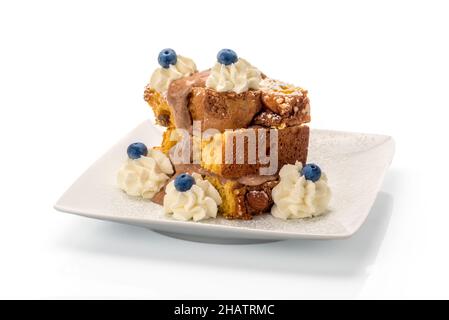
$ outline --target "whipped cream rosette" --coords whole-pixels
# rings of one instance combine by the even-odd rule
[[[258,89],[261,79],[261,74],[259,70],[251,65],[251,64],[242,58],[240,58],[236,63],[228,65],[227,66],[218,62],[214,65],[206,82],[206,86],[214,89],[218,92],[223,92],[232,91],[238,93],[238,94],[246,91],[250,89]]]
[[[232,50],[228,49],[222,49],[217,56],[217,63],[212,68],[209,76],[206,81],[206,86],[215,90],[218,92],[225,92],[232,91],[238,94],[249,90],[250,89],[259,89],[261,78],[261,72],[256,68],[252,66],[249,62],[242,58],[238,58],[236,53]]]
[[[152,199],[156,193],[159,192],[169,179],[172,174],[174,173],[172,165],[168,157],[160,151],[151,149],[146,156],[143,155],[136,159],[127,159],[118,172],[117,179],[118,186],[129,195],[134,196],[140,196],[146,199]]]
[[[307,174],[302,173],[303,170],[301,162],[296,162],[295,165],[288,164],[283,166],[279,173],[280,179],[279,183],[272,191],[272,197],[274,204],[271,210],[271,214],[276,217],[284,220],[288,219],[305,218],[320,215],[326,211],[331,198],[331,192],[328,184],[326,174],[320,172],[316,179],[307,180]]]
[[[171,82],[178,79],[185,77],[197,72],[197,67],[193,60],[183,56],[177,54],[171,49],[165,49],[160,53],[160,57],[164,55],[167,52],[172,54],[171,59],[173,59],[165,64],[161,64],[162,68],[157,68],[153,73],[151,77],[149,85],[154,89],[162,93],[166,93]]]
[[[186,221],[190,220],[197,221],[210,218],[216,218],[218,210],[218,206],[223,202],[218,192],[209,181],[203,179],[201,175],[193,172],[192,176],[186,174],[182,175],[190,178],[191,182],[187,185],[182,183],[181,179],[175,179],[168,184],[165,189],[166,193],[163,204],[164,210],[166,214],[177,220],[181,220]]]

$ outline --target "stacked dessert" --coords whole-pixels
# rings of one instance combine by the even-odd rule
[[[217,213],[229,219],[251,219],[256,215],[269,212],[282,219],[306,217],[321,214],[326,210],[330,195],[325,175],[316,164],[306,164],[309,139],[310,106],[306,90],[269,78],[229,48],[218,52],[216,64],[210,69],[199,72],[191,59],[178,55],[171,49],[163,49],[159,55],[158,60],[161,67],[154,72],[144,94],[144,98],[153,109],[157,124],[166,127],[161,145],[149,151],[142,143],[133,144],[128,149],[129,159],[119,172],[119,186],[129,194],[134,195],[140,191],[141,195],[163,205],[167,214],[182,220],[216,217]],[[134,169],[137,161],[139,170]],[[151,164],[141,164],[150,160]],[[150,186],[149,194],[146,185]]]

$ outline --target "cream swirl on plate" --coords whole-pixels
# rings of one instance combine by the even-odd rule
[[[195,182],[189,190],[183,192],[176,190],[174,180],[167,185],[165,190],[166,192],[163,205],[165,213],[175,219],[186,221],[190,220],[197,221],[210,218],[216,218],[218,210],[218,207],[222,202],[221,198],[218,192],[209,181],[203,179],[201,175],[193,172],[192,177],[194,178]]]
[[[206,82],[206,86],[220,92],[235,91],[233,92],[240,93],[252,89],[258,89],[261,81],[261,74],[259,70],[251,65],[245,60],[239,57],[238,62],[227,65],[217,62],[211,70],[210,74]]]
[[[134,196],[140,196],[146,199],[150,199],[154,197],[155,194],[161,190],[161,189],[169,179],[169,175],[174,173],[172,165],[168,157],[160,151],[152,149],[148,151],[148,155],[135,159],[127,159],[118,172],[117,179],[118,186],[129,195]]]
[[[326,211],[331,197],[331,192],[327,182],[326,174],[322,173],[320,179],[315,182],[305,179],[304,175],[300,175],[302,165],[299,161],[295,165],[285,164],[279,172],[280,180],[279,184],[272,189],[272,197],[274,204],[271,210],[271,214],[278,218],[285,219],[305,218],[320,215]]]
[[[191,75],[197,71],[196,65],[192,59],[178,55],[176,63],[171,65],[167,68],[159,68],[154,71],[152,75],[149,83],[151,87],[158,91],[162,93],[166,93],[171,82],[178,79]]]

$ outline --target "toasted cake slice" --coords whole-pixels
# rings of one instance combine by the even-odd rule
[[[232,132],[218,133],[212,136],[208,139],[204,136],[201,145],[200,164],[202,168],[224,178],[237,178],[248,175],[259,175],[262,167],[266,169],[261,173],[276,174],[284,164],[293,164],[297,161],[305,164],[308,155],[309,127],[305,125],[300,126],[288,127],[277,129],[273,128],[271,129],[259,127],[236,130]],[[158,149],[168,155],[175,148],[177,143],[182,143],[182,137],[177,135],[175,128],[168,128],[163,135],[161,146]],[[271,142],[270,130],[276,131],[277,139],[277,159],[270,158],[270,154],[274,155],[275,150],[270,146]],[[265,137],[265,144],[259,137],[263,138],[263,133],[259,136],[260,131],[264,131]],[[270,165],[275,167],[275,171],[269,172]],[[254,144],[254,149],[249,148],[248,144]],[[227,150],[232,147],[232,152],[227,154]],[[276,159],[276,163],[270,163]]]
[[[270,192],[278,182],[277,174],[283,165],[301,161],[304,165],[307,159],[309,136],[309,129],[305,124],[310,121],[309,99],[306,90],[271,79],[264,76],[258,89],[249,89],[238,94],[232,91],[220,92],[206,86],[206,81],[211,71],[206,70],[172,81],[168,87],[168,92],[159,92],[148,85],[145,90],[144,98],[153,109],[157,123],[167,127],[159,150],[170,156],[176,170],[176,174],[197,172],[203,175],[218,191],[222,199],[219,211],[226,219],[250,219],[255,215],[269,211],[273,203]],[[176,129],[189,129],[186,136],[192,135],[193,121],[200,121],[202,133],[206,134],[208,129],[215,129],[219,131],[200,142],[200,163],[181,165],[174,162],[171,152],[182,137],[178,135]],[[161,203],[165,192],[162,190],[153,201]],[[270,142],[277,137],[277,151]],[[269,157],[275,150],[276,158]],[[191,153],[187,158],[194,159]],[[254,149],[248,147],[255,143]]]
[[[192,120],[201,121],[203,131],[209,129],[216,129],[222,132],[227,129],[234,129],[247,128],[250,124],[254,117],[262,109],[261,92],[258,90],[249,90],[238,94],[234,92],[218,92],[213,89],[204,87],[194,87],[190,96],[188,105]]]
[[[202,130],[213,128],[222,132],[226,129],[239,129],[255,125],[280,128],[288,126],[294,126],[310,122],[310,108],[307,90],[269,78],[262,80],[259,90],[251,90],[238,94],[231,92],[218,92],[210,88],[205,88],[205,80],[210,73],[206,70],[175,81],[170,85],[167,93],[161,93],[149,86],[145,87],[144,98],[154,111],[157,124],[167,127],[187,128],[195,120],[201,121]]]
[[[299,126],[287,127],[278,129],[256,128],[243,129],[214,135],[210,140],[203,140],[201,158],[201,166],[205,169],[218,175],[225,178],[237,178],[248,175],[271,174],[276,174],[284,164],[293,164],[298,161],[305,163],[307,158],[309,137],[309,128],[303,124]],[[273,141],[270,140],[276,138],[275,133],[277,136],[277,152],[273,148],[276,146],[270,145]],[[270,155],[278,155],[275,159]],[[263,141],[263,135],[265,135],[265,144]],[[254,148],[248,146],[254,144]],[[232,148],[232,152],[227,151]],[[276,160],[276,163],[271,162]]]
[[[310,122],[310,104],[307,90],[279,81],[268,78],[265,78],[260,84],[261,97],[264,108],[265,109],[261,112],[253,119],[252,124],[268,127],[281,127],[298,125]]]

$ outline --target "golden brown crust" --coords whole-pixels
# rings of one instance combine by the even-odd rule
[[[292,94],[286,94],[282,92],[278,92],[271,90],[262,93],[262,100],[265,107],[278,114],[282,116],[291,115],[299,111],[304,109],[306,105],[308,105],[307,91],[299,88]]]
[[[261,97],[264,108],[264,110],[254,118],[252,124],[261,125],[267,127],[273,127],[294,126],[310,122],[310,104],[307,90],[297,87],[275,80],[266,78],[261,83]]]
[[[310,114],[306,113],[306,114],[299,112],[293,114],[289,116],[285,116],[283,117],[273,112],[268,110],[269,111],[263,111],[256,116],[252,121],[252,125],[257,125],[265,127],[269,127],[280,128],[299,125],[310,122]]]
[[[252,122],[252,125],[256,125],[271,128],[271,127],[278,128],[282,127],[284,122],[284,121],[283,117],[276,113],[269,110],[267,111],[263,111],[257,115],[255,117]]]
[[[262,128],[257,128],[255,136],[256,146],[255,157],[255,163],[249,163],[248,159],[248,147],[249,139],[245,137],[247,130],[243,129],[231,134],[226,133],[221,136],[222,143],[217,145],[221,148],[222,155],[220,163],[209,163],[207,160],[207,155],[203,155],[202,167],[215,173],[225,178],[237,179],[243,176],[254,175],[258,175],[260,168],[266,167],[270,164],[263,164],[263,162],[259,157],[259,149],[261,145],[258,138],[258,130],[265,130],[266,138],[265,154],[269,157],[270,153],[269,145],[270,141],[270,129]],[[297,160],[304,164],[307,160],[309,136],[309,128],[303,124],[303,126],[285,127],[287,128],[277,129],[278,139],[278,160],[276,174],[284,164],[294,164]],[[244,156],[244,161],[240,165],[237,160],[237,140],[236,136],[242,136],[244,149],[240,151]],[[226,146],[230,140],[232,140],[233,150],[233,156],[232,163],[226,163]],[[216,149],[208,152],[217,153]]]
[[[222,132],[226,129],[238,129],[248,127],[253,118],[261,109],[261,102],[260,91],[250,90],[239,94],[232,92],[218,92],[212,89],[203,87],[196,87],[192,89],[189,104],[189,109],[193,120],[201,121],[203,131],[209,129],[216,129]]]

